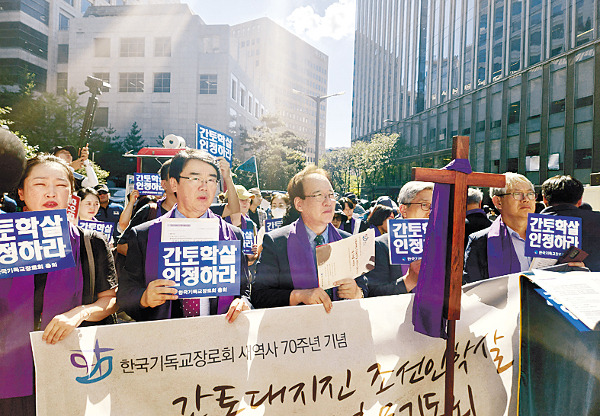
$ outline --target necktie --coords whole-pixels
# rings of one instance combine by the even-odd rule
[[[191,299],[182,299],[181,301],[183,312],[184,317],[194,317],[200,315],[200,298],[193,298]]]
[[[317,235],[314,240],[317,246],[325,244],[325,241],[323,236],[321,235]],[[329,296],[332,300],[333,298],[333,291],[330,287],[330,289],[326,289],[325,291]],[[315,254],[315,260],[316,258],[316,252]],[[316,259],[315,262],[316,264]]]

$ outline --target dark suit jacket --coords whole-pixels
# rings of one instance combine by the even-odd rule
[[[289,306],[290,295],[294,288],[288,259],[287,242],[292,226],[288,225],[272,231],[264,235],[261,256],[257,266],[256,276],[252,284],[252,290],[251,297],[253,306],[257,308],[265,308],[285,306]],[[362,289],[366,298],[368,291],[365,278],[362,276],[355,279],[358,285]],[[343,239],[351,235],[342,230],[338,230]]]
[[[150,227],[156,220],[141,224],[133,228],[128,242],[128,251],[123,270],[119,277],[119,289],[117,293],[117,303],[128,315],[137,321],[144,321],[160,319],[156,317],[160,310],[171,305],[171,318],[183,317],[180,300],[166,302],[162,305],[155,308],[143,308],[140,304],[141,297],[146,288],[145,266],[146,262],[146,253],[148,241],[148,232]],[[246,256],[242,255],[242,261],[240,285],[240,294],[249,299],[249,285],[247,261]],[[210,298],[210,314],[214,316],[217,312],[217,298]],[[227,224],[234,232],[238,240],[242,240],[241,230],[237,227]]]
[[[342,224],[341,229],[350,234],[353,234],[352,227],[351,228],[352,223],[349,219],[348,221]],[[360,223],[358,233],[366,231],[369,227],[369,224],[365,223],[367,222],[360,219],[356,219],[355,217],[355,221],[360,221]]]
[[[369,290],[369,297],[390,295],[407,293],[406,287],[402,278],[404,274],[401,265],[396,265],[390,264],[389,249],[389,232],[376,238],[375,243],[375,268],[366,274],[367,282]]]
[[[582,235],[581,248],[590,255],[584,261],[587,268],[594,272],[600,272],[600,252],[598,242],[600,238],[600,212],[583,210],[571,204],[560,204],[546,207],[540,214],[577,217],[582,218]]]
[[[468,237],[473,233],[482,230],[491,226],[492,222],[490,221],[485,213],[477,212],[473,212],[466,216],[465,225],[465,248],[468,242]]]
[[[487,251],[487,239],[490,228],[489,227],[485,229],[471,234],[465,252],[463,275],[463,284],[470,283],[482,280],[489,279]]]

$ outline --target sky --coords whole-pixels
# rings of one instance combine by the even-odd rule
[[[329,56],[328,95],[344,91],[344,95],[333,97],[327,100],[327,112],[326,147],[350,147],[350,138],[352,103],[352,88],[355,17],[355,0],[224,0],[220,1],[210,0],[183,0],[206,24],[227,24],[232,25],[263,17],[268,17]]]

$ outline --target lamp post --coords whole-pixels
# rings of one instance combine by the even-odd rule
[[[320,106],[321,102],[331,97],[345,94],[345,91],[340,92],[323,96],[319,96],[311,95],[295,89],[291,89],[293,93],[306,96],[314,100],[316,104],[316,122],[315,145],[315,165],[318,166],[319,154],[319,141],[320,119]]]

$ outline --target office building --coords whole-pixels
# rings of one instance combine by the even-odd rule
[[[600,171],[600,117],[593,116],[600,113],[600,43],[599,38],[600,0],[357,0],[352,129],[352,140],[367,140],[377,133],[398,133],[412,149],[398,162],[404,166],[399,181],[410,180],[410,166],[442,167],[450,158],[452,136],[470,135],[470,158],[472,167],[477,171],[496,172],[514,171],[525,174],[535,185],[556,174],[572,174],[586,184],[590,182],[590,173]]]

